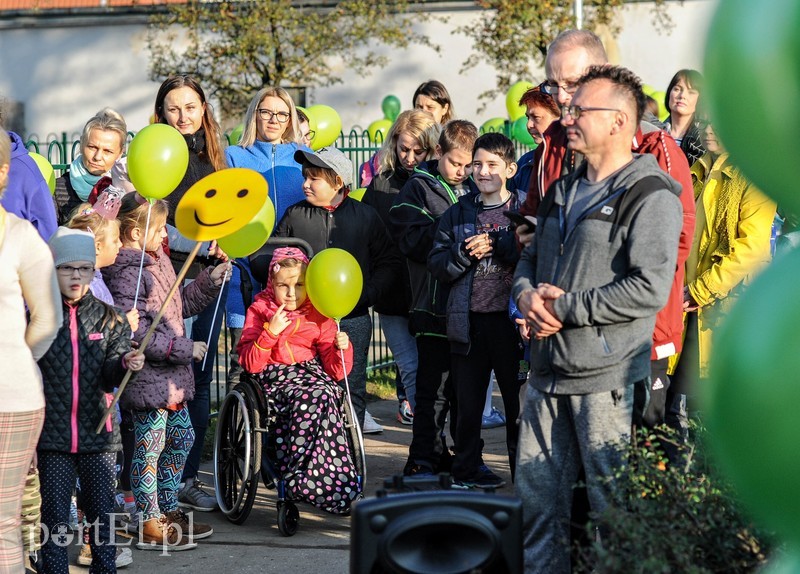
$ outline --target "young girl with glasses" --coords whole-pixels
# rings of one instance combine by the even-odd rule
[[[95,238],[91,233],[62,227],[51,237],[50,246],[55,262],[57,279],[62,298],[64,320],[54,343],[38,363],[42,374],[46,408],[45,419],[37,450],[42,502],[42,524],[51,530],[42,550],[43,571],[66,574],[69,570],[67,546],[57,543],[57,526],[69,523],[70,504],[76,477],[81,483],[83,508],[90,530],[89,541],[92,551],[92,567],[94,571],[115,572],[116,548],[112,543],[110,518],[113,512],[114,488],[117,452],[122,447],[116,416],[107,417],[100,433],[94,432],[111,400],[111,392],[121,381],[127,369],[138,372],[144,366],[144,356],[131,349],[131,328],[125,316],[115,308],[94,297],[89,288],[95,269]]]

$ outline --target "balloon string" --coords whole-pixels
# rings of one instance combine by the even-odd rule
[[[347,373],[346,363],[345,358],[345,354],[343,349],[339,349],[340,353],[340,358],[341,358],[344,376],[345,388],[349,400],[350,394],[349,383]],[[334,319],[337,327],[337,333],[341,332],[340,323],[340,319]]]
[[[215,324],[216,318],[220,304],[225,285],[225,282],[227,278],[228,271],[227,266],[223,275],[222,282],[222,286],[218,295],[215,306],[214,311],[211,322],[212,328],[209,333],[207,341],[207,349],[203,359],[201,370],[204,370],[209,353],[208,352],[208,348],[210,348],[213,331],[213,325]]]
[[[144,260],[149,228],[150,218],[152,207],[152,202],[148,202],[148,208],[144,236],[144,242],[142,245],[142,249],[135,293],[132,310],[137,308],[138,299],[139,295],[143,270],[143,264]]]

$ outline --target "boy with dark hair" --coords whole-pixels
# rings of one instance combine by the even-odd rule
[[[504,134],[488,133],[476,139],[472,161],[472,177],[479,190],[460,197],[458,202],[447,210],[440,219],[428,265],[432,276],[451,287],[447,307],[447,337],[450,343],[453,387],[459,412],[455,433],[455,454],[451,471],[457,484],[469,487],[501,487],[505,482],[481,462],[481,416],[490,374],[493,369],[503,398],[507,423],[506,437],[509,461],[513,476],[516,454],[517,432],[516,418],[519,411],[519,363],[522,351],[515,324],[510,321],[507,311],[515,265],[519,257],[513,227],[503,211],[518,210],[522,198],[506,189],[506,182],[517,172],[513,143]]]
[[[303,189],[306,199],[289,207],[275,229],[274,237],[295,237],[307,241],[315,254],[329,247],[340,248],[351,254],[359,264],[363,275],[363,290],[355,308],[340,322],[341,330],[347,333],[353,346],[353,366],[348,379],[353,407],[363,432],[369,434],[383,431],[366,410],[366,386],[368,354],[372,333],[372,323],[368,309],[390,289],[400,276],[400,259],[393,251],[388,233],[377,212],[371,207],[349,197],[349,191],[353,183],[353,166],[345,154],[334,147],[324,147],[314,153],[302,150],[295,151],[294,159],[302,166],[304,180]]]
[[[471,167],[473,146],[479,132],[472,123],[462,120],[453,120],[445,125],[436,147],[437,159],[421,163],[398,195],[389,213],[390,232],[407,262],[412,295],[412,305],[409,328],[416,337],[419,360],[417,375],[416,404],[412,440],[404,475],[423,475],[441,471],[449,471],[450,457],[443,435],[445,420],[450,409],[451,429],[456,429],[456,410],[454,401],[449,403],[450,387],[449,382],[450,362],[445,327],[445,307],[447,300],[447,288],[431,277],[427,269],[427,261],[433,245],[438,218],[466,192],[475,190],[474,183],[468,178]]]

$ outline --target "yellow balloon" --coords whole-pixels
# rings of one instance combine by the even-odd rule
[[[172,193],[181,182],[187,170],[189,158],[189,151],[183,135],[176,129],[166,124],[151,124],[138,132],[129,145],[127,159],[128,175],[138,193],[148,199],[161,199]]]
[[[373,143],[383,143],[385,140],[388,132],[392,125],[392,121],[383,117],[382,119],[377,120],[370,123],[367,129],[369,140]]]
[[[506,107],[509,117],[512,122],[525,115],[526,111],[526,107],[519,104],[519,100],[526,91],[535,86],[531,83],[526,81],[518,81],[510,87],[506,95]]]
[[[349,197],[358,201],[362,201],[364,195],[366,191],[366,187],[361,187],[363,188],[358,188],[350,192],[348,196]]]
[[[363,284],[363,277],[361,269],[355,258],[347,251],[337,248],[328,248],[316,254],[309,263],[306,274],[306,288],[308,296],[312,304],[319,312],[328,317],[338,320],[342,319],[354,309],[361,295]]]
[[[252,219],[240,229],[230,235],[217,239],[219,247],[230,257],[236,258],[245,257],[255,252],[264,245],[274,229],[276,216],[274,205],[268,196],[262,207]]]
[[[185,237],[197,241],[208,241],[231,235],[249,223],[264,206],[268,191],[267,182],[261,174],[253,170],[245,168],[228,168],[213,173],[196,182],[184,195],[176,207],[175,218],[176,227]]]
[[[338,138],[342,130],[342,124],[340,116],[332,107],[325,105],[318,104],[309,107],[307,110],[309,117],[313,117],[316,124],[316,133],[311,146],[315,151],[334,144]]]
[[[54,193],[56,180],[54,169],[48,160],[41,155],[35,152],[29,152],[29,154],[35,162],[46,182],[52,195]]]

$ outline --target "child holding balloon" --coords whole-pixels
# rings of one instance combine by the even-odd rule
[[[192,361],[203,360],[207,343],[186,338],[183,317],[196,314],[214,301],[229,271],[230,262],[203,269],[194,282],[181,289],[166,305],[165,312],[144,352],[146,362],[144,368],[130,380],[121,397],[120,406],[133,411],[135,446],[131,475],[131,483],[140,517],[138,547],[144,549],[188,550],[197,547],[192,539],[205,538],[213,533],[211,527],[195,521],[189,522],[186,515],[178,508],[177,493],[186,457],[194,441],[194,432],[185,403],[195,395]],[[103,276],[116,303],[124,308],[136,308],[140,315],[139,327],[133,338],[141,343],[176,280],[174,269],[162,247],[162,239],[166,236],[167,204],[162,200],[153,200],[151,205],[135,192],[123,196],[119,212],[121,248],[114,264],[103,270]]]
[[[291,247],[275,249],[270,265],[266,289],[259,294],[247,311],[245,324],[238,347],[240,363],[247,372],[257,375],[266,393],[274,402],[277,414],[277,422],[273,430],[278,449],[277,462],[279,475],[287,479],[287,496],[294,500],[304,500],[328,512],[336,514],[348,513],[351,504],[360,494],[361,486],[346,438],[341,412],[342,390],[335,381],[343,378],[353,367],[353,350],[346,333],[339,331],[334,321],[321,314],[306,295],[306,271],[309,261],[301,250]],[[326,477],[338,477],[332,481]]]
[[[329,247],[340,248],[352,255],[359,264],[363,277],[363,288],[354,309],[348,311],[341,321],[341,327],[348,335],[354,348],[354,366],[349,381],[353,406],[362,429],[366,419],[377,427],[377,432],[383,429],[366,416],[366,375],[368,352],[372,334],[372,324],[368,308],[389,293],[400,278],[400,260],[383,223],[374,209],[347,196],[353,181],[353,164],[340,150],[327,146],[313,153],[300,150],[295,153],[295,160],[302,165],[304,180],[302,189],[307,199],[290,207],[275,229],[275,237],[295,237],[307,241],[316,254]],[[337,313],[320,308],[325,315],[335,317]]]

